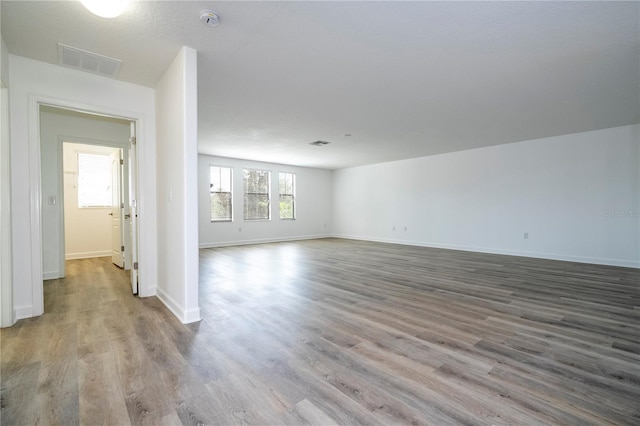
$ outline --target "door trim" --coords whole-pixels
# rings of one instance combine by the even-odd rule
[[[117,118],[136,122],[139,140],[142,140],[143,114],[94,105],[31,94],[28,100],[28,144],[29,148],[30,228],[30,248],[32,304],[16,311],[17,319],[42,315],[44,311],[43,278],[42,242],[42,198],[40,132],[40,106],[50,106],[90,114]],[[139,160],[135,167],[139,169],[140,164]]]

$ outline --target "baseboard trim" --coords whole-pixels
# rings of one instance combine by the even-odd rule
[[[479,247],[456,245],[442,244],[427,242],[374,238],[341,234],[334,234],[333,237],[338,238],[385,243],[415,246],[474,252],[492,254],[535,258],[601,265],[633,268],[640,269],[640,261],[622,260],[618,259],[598,258],[563,255],[551,253],[543,253],[500,249]]]
[[[180,321],[184,324],[200,321],[201,320],[200,311],[199,307],[185,311],[178,303],[165,292],[161,288],[156,288],[156,296]]]
[[[185,311],[184,315],[184,319],[182,322],[185,324],[202,321],[201,320],[201,316],[199,307],[197,308],[196,308]]]
[[[89,252],[67,253],[65,255],[65,260],[84,259],[89,258],[102,257],[111,256],[112,252],[111,249],[107,251],[95,251]]]
[[[49,280],[62,278],[64,277],[61,277],[58,271],[49,271],[43,273],[43,280]]]
[[[274,238],[257,239],[247,240],[226,241],[222,242],[200,243],[198,248],[211,248],[233,246],[259,244],[283,242],[305,240],[328,238],[333,237],[329,234],[320,234],[316,235],[312,235],[298,236]]]
[[[21,319],[30,318],[34,316],[33,313],[33,306],[31,305],[22,305],[24,306],[19,306],[15,307],[14,316],[14,317],[16,321]]]

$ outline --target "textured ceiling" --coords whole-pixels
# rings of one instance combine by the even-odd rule
[[[57,64],[57,42],[123,60],[118,79],[154,87],[183,44],[199,50],[199,152],[215,155],[317,167],[336,168],[435,154],[640,122],[640,2],[202,2],[180,1],[134,2],[121,17],[110,20],[94,17],[77,1],[36,2],[2,0],[2,33],[11,53]],[[222,22],[218,28],[208,28],[199,23],[199,12],[207,7],[218,11]],[[332,144],[318,148],[307,144],[319,139]]]

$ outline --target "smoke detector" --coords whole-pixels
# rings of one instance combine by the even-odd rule
[[[318,141],[312,142],[311,141],[310,145],[317,146],[324,146],[329,144],[330,142],[319,140]]]
[[[219,26],[220,22],[220,18],[219,17],[214,11],[210,10],[203,10],[200,14],[200,21],[205,25],[209,27],[215,27]]]

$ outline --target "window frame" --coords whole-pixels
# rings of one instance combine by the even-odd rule
[[[281,172],[281,170],[278,174],[278,188],[279,202],[278,206],[279,212],[279,216],[280,220],[296,220],[297,216],[296,197],[296,173],[292,172]],[[282,211],[280,203],[282,202],[281,199],[282,196],[291,197],[292,203],[292,217],[282,217]],[[291,193],[283,192],[281,187],[280,182],[281,175],[291,175]],[[285,186],[285,192],[286,190],[286,184]]]
[[[234,168],[229,166],[218,165],[214,164],[210,164],[209,167],[209,218],[211,223],[216,223],[233,222],[234,218],[234,204],[233,200],[234,184]],[[230,217],[221,219],[214,219],[213,216],[212,201],[213,194],[226,194],[229,193],[230,207]],[[230,191],[213,191],[212,174],[214,168],[225,169],[229,170],[229,183]],[[221,181],[223,176],[220,176]]]
[[[267,169],[253,168],[243,168],[243,217],[244,221],[258,222],[261,221],[271,221],[272,215],[271,208],[272,208],[271,185],[272,184],[271,177],[272,171]],[[250,195],[267,195],[267,212],[268,216],[265,218],[247,218],[248,208],[247,197],[248,193]],[[259,192],[247,192],[248,188],[246,176],[246,172],[250,171],[261,172],[267,174],[267,193]]]

